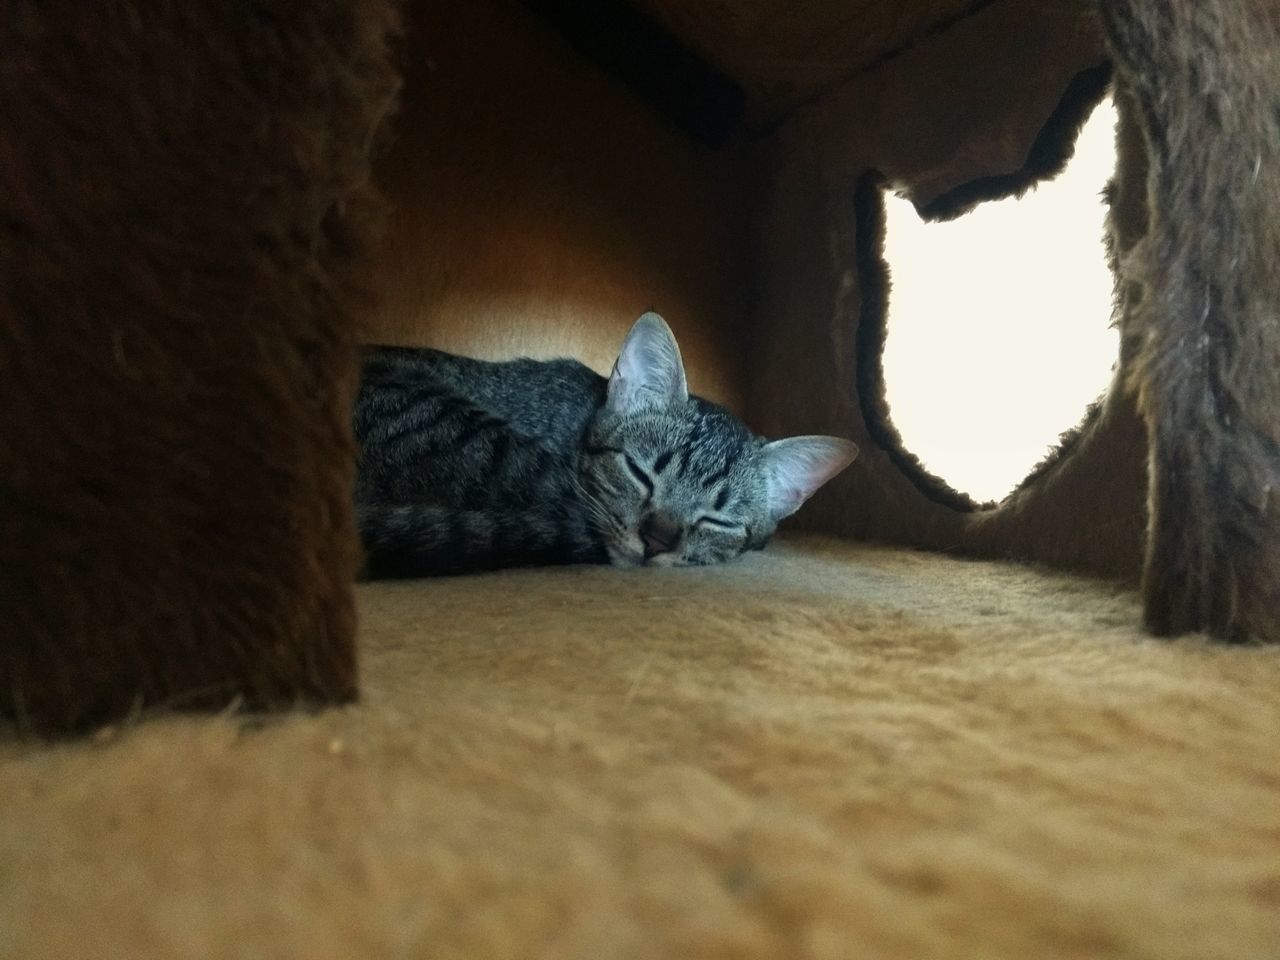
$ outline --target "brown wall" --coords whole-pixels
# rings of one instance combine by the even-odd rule
[[[422,0],[410,6],[406,83],[395,145],[379,173],[395,209],[373,284],[380,301],[371,319],[367,340],[432,346],[487,358],[573,355],[606,372],[630,323],[643,311],[655,308],[669,320],[682,346],[693,390],[740,408],[743,393],[746,229],[740,184],[741,150],[711,150],[685,136],[580,55],[558,34],[515,2]]]
[[[1105,56],[1096,15],[1085,5],[1049,0],[998,0],[978,12],[857,77],[785,123],[770,146],[768,201],[762,211],[761,291],[750,371],[750,410],[763,429],[777,434],[818,428],[850,436],[864,448],[858,462],[819,494],[798,520],[804,525],[847,535],[978,553],[1039,559],[1111,574],[1136,575],[1142,520],[1144,440],[1129,397],[1117,391],[1068,459],[997,510],[967,514],[927,499],[870,438],[855,394],[856,338],[861,309],[854,216],[854,186],[864,171],[877,170],[921,205],[981,177],[1014,173],[1023,165],[1034,141],[1078,72],[1098,64]],[[1108,317],[1081,320],[1104,324]]]

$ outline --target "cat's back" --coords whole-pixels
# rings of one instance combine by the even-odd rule
[[[573,359],[537,360],[525,358],[506,361],[485,361],[427,348],[373,345],[365,348],[358,406],[368,409],[399,403],[416,393],[447,395],[508,423],[513,430],[531,437],[576,436],[604,401],[608,381],[585,365]]]

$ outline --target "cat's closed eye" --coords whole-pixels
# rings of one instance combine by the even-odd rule
[[[626,467],[632,476],[645,490],[647,494],[652,495],[654,491],[654,484],[652,479],[649,475],[629,454],[622,453]]]
[[[727,530],[738,530],[742,529],[743,525],[735,522],[704,515],[695,520],[695,525],[702,526],[709,526]]]

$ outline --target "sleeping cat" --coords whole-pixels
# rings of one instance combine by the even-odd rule
[[[817,436],[765,442],[721,406],[688,394],[684,369],[675,337],[661,317],[648,312],[634,324],[607,379],[574,360],[485,362],[427,349],[370,347],[353,418],[360,449],[356,496],[359,527],[366,552],[366,576],[377,578],[430,576],[535,564],[608,563],[621,566],[711,564],[763,547],[779,523],[854,459],[858,448],[848,440]]]

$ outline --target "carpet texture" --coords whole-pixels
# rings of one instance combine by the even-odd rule
[[[553,570],[361,587],[363,702],[311,716],[148,717],[81,742],[41,745],[11,730],[0,736],[0,957],[613,958],[1073,957],[1246,958],[1280,957],[1280,648],[1229,648],[1194,639],[1168,643],[1140,635],[1138,596],[1121,587],[1018,567],[803,539],[719,569],[675,571]]]

